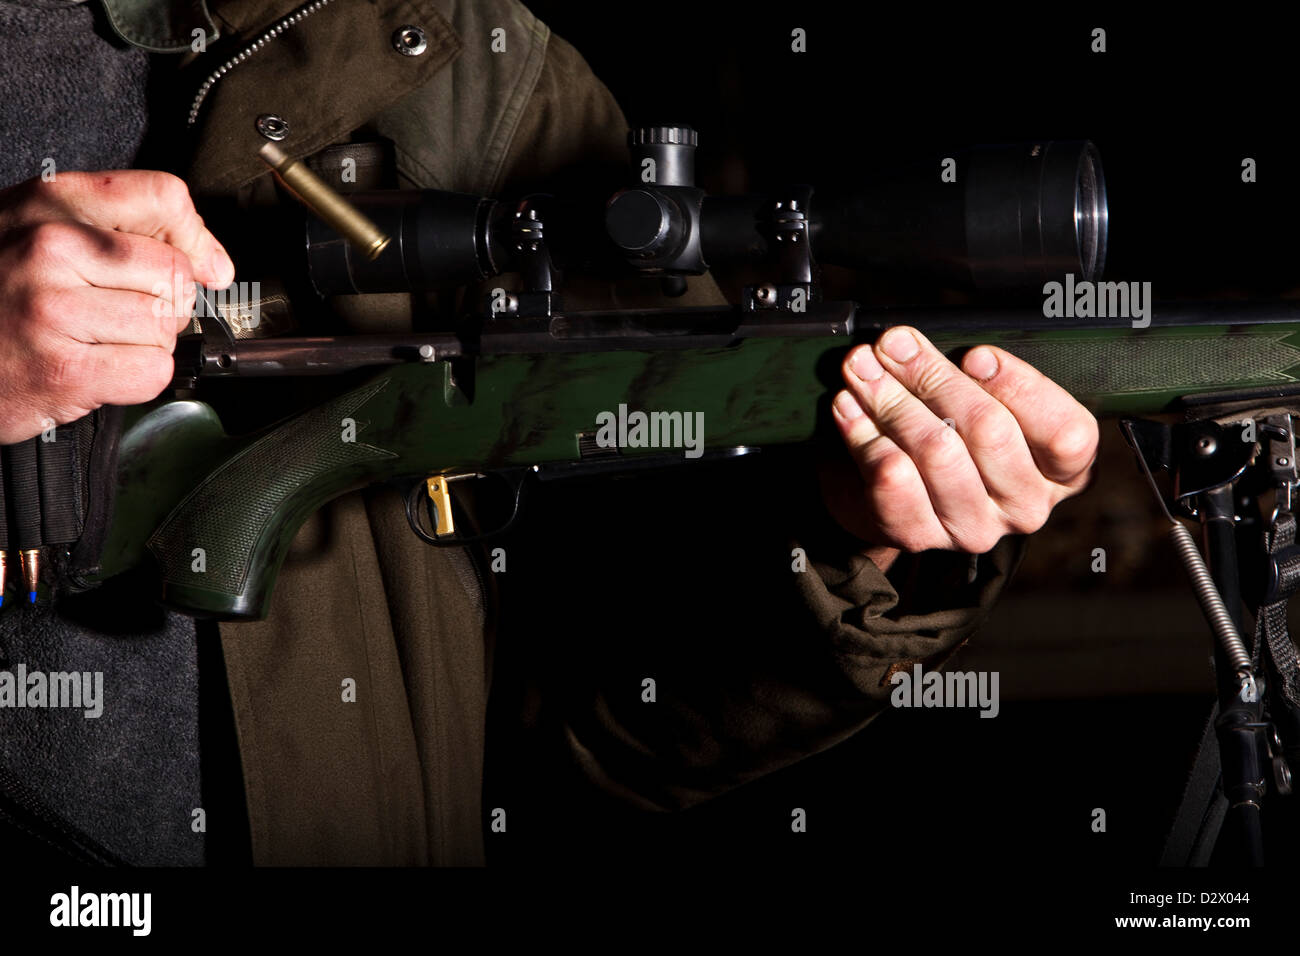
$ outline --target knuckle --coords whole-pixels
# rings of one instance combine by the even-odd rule
[[[892,545],[903,551],[914,554],[920,553],[938,546],[929,541],[919,534],[911,531],[901,531],[890,536]]]
[[[1003,534],[986,523],[980,523],[975,526],[952,533],[953,540],[961,551],[970,554],[983,554],[993,549],[1001,538]]]
[[[1042,528],[1047,522],[1053,509],[1048,502],[1043,501],[1034,503],[1017,510],[1010,518],[1009,529],[1012,533],[1023,534],[1033,534]]]
[[[868,409],[871,413],[872,418],[879,422],[894,424],[901,424],[904,418],[909,398],[907,391],[900,386],[891,383],[891,387],[884,390],[878,395],[874,404]]]
[[[50,289],[33,291],[23,304],[23,311],[31,330],[42,334],[46,331],[57,331],[64,325],[68,312],[61,306],[60,297]]]
[[[930,428],[922,438],[917,456],[919,466],[924,473],[940,476],[950,472],[962,470],[970,460],[969,452],[962,439],[953,428],[941,424],[936,428]]]
[[[188,188],[184,181],[175,175],[164,172],[153,172],[145,185],[155,197],[160,210],[172,217],[188,216],[194,209]]]
[[[884,508],[888,508],[890,501],[905,492],[910,491],[916,479],[916,470],[909,458],[902,451],[895,451],[879,459],[872,468],[871,485],[873,493]]]
[[[56,221],[36,223],[27,230],[22,256],[29,261],[41,262],[49,260],[65,260],[77,257],[85,248],[85,238],[81,228],[69,223]]]
[[[898,548],[909,553],[918,553],[943,545],[932,540],[933,535],[926,532],[928,525],[923,516],[909,513],[900,513],[896,508],[891,512],[887,512],[877,523],[881,534],[889,546]]]
[[[997,394],[999,402],[1009,406],[1025,402],[1030,396],[1029,394],[1036,380],[1027,375],[1020,369],[1008,369],[999,373],[997,380]]]
[[[1000,405],[991,403],[981,403],[970,413],[967,438],[968,444],[994,456],[999,456],[1011,451],[1021,442],[1021,431],[1013,415]]]
[[[922,355],[916,365],[912,381],[913,386],[912,391],[920,398],[928,403],[942,394],[953,383],[952,368],[941,356],[934,358]]]
[[[1049,441],[1049,448],[1052,454],[1062,459],[1073,462],[1083,462],[1091,459],[1096,452],[1099,440],[1099,429],[1095,418],[1089,413],[1085,412],[1083,416],[1077,416],[1069,419],[1060,426]]]

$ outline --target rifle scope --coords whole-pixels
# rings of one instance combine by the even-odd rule
[[[692,275],[716,267],[770,262],[773,216],[785,193],[709,197],[689,183],[692,156],[683,156],[673,165],[681,174],[668,183],[639,183],[614,195],[600,210],[535,198],[527,207],[470,195],[440,191],[359,193],[349,198],[394,240],[373,262],[323,223],[309,218],[307,250],[311,279],[322,294],[418,291],[465,285],[519,269],[521,246],[542,239],[557,266],[658,275]],[[812,252],[817,263],[867,270],[895,270],[927,275],[945,284],[982,290],[1028,289],[1072,272],[1079,280],[1098,278],[1104,267],[1107,236],[1106,188],[1099,153],[1089,141],[1047,141],[976,148],[952,154],[952,161],[848,187],[788,191],[802,197]],[[694,152],[694,135],[669,145],[671,150]],[[522,208],[529,208],[529,222],[519,221]]]

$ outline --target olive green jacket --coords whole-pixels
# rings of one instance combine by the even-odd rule
[[[395,493],[374,489],[340,498],[311,519],[298,535],[265,622],[221,625],[221,635],[242,759],[255,862],[264,864],[479,864],[485,857],[482,793],[495,590],[461,551],[429,548],[410,533]],[[187,178],[198,198],[233,197],[243,205],[270,199],[275,190],[259,158],[258,116],[273,113],[289,123],[282,147],[296,157],[369,136],[393,141],[400,185],[499,195],[591,160],[624,161],[625,122],[620,109],[577,52],[513,0],[320,0],[312,10],[214,79],[197,108],[195,147]],[[972,584],[965,555],[903,559],[887,577],[823,514],[811,483],[789,530],[789,545],[807,549],[809,571],[788,573],[788,590],[803,611],[794,654],[770,653],[735,661],[736,691],[666,701],[662,713],[698,730],[691,741],[670,736],[597,686],[583,698],[586,712],[553,714],[546,745],[599,788],[651,809],[684,807],[842,740],[888,703],[888,674],[915,661],[940,664],[974,631],[1011,572],[1019,551],[1010,539],[982,559]],[[227,59],[299,6],[296,0],[212,0],[208,23],[201,4],[167,22],[149,18],[147,0],[106,0],[115,27],[133,42],[161,51],[189,47],[194,28],[221,35],[201,54],[190,53],[181,75],[196,92]],[[340,304],[361,325],[400,325],[409,310],[404,296],[371,296]],[[416,56],[399,53],[392,35],[407,24],[423,31],[426,48]],[[355,702],[342,700],[346,679],[356,681]],[[745,555],[723,552],[718,561],[743,563]]]

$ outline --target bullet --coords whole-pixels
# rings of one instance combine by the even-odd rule
[[[273,142],[268,142],[258,151],[261,157],[277,174],[281,180],[304,205],[370,259],[376,259],[391,240],[372,221],[318,177],[304,164],[291,158]]]
[[[37,592],[39,587],[40,573],[40,549],[26,549],[21,551],[21,562],[24,584],[28,593],[29,603],[35,603],[37,599]]]

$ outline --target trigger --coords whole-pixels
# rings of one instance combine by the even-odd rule
[[[447,476],[439,475],[428,478],[426,482],[427,492],[435,510],[435,521],[434,534],[439,538],[454,534],[455,528],[448,482],[454,478],[468,476]]]

